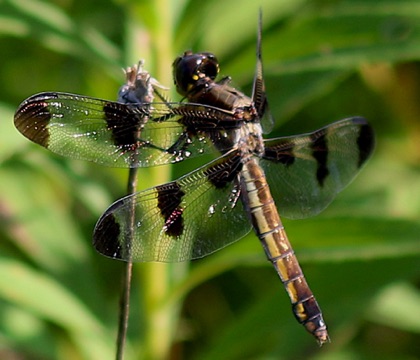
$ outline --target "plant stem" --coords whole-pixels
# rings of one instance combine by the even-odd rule
[[[184,277],[188,264],[145,263],[136,265],[139,277],[141,316],[144,337],[141,342],[140,358],[157,360],[168,358],[173,341],[181,302],[181,297],[175,302],[168,303],[167,301],[175,285],[179,283]],[[170,0],[157,0],[152,2],[131,2],[128,10],[130,17],[127,29],[131,32],[127,37],[134,42],[127,45],[127,49],[130,54],[142,58],[147,55],[146,63],[152,74],[162,85],[167,86],[172,83],[171,74],[171,64],[173,60],[172,42],[173,36],[173,15]],[[146,181],[154,185],[166,182],[170,179],[170,167],[165,166],[148,169],[150,177]],[[143,39],[142,47],[139,47],[138,39]]]
[[[116,360],[122,360],[124,357],[124,352],[127,334],[129,317],[130,299],[131,288],[132,272],[133,263],[132,263],[131,259],[125,264],[125,268],[122,285],[122,291],[120,301],[120,310],[118,331],[117,340]],[[137,168],[130,168],[127,186],[127,194],[132,194],[136,192],[138,176],[137,178]],[[134,227],[135,213],[134,202],[132,202],[133,207],[131,213],[131,229],[129,243],[132,243]]]
[[[188,264],[184,263],[178,264],[148,263],[141,266],[142,285],[144,292],[144,305],[146,321],[146,332],[142,351],[144,359],[167,359],[174,341],[176,327],[178,320],[181,300],[168,305],[167,300],[176,284],[184,277]],[[173,59],[172,41],[174,32],[173,15],[171,9],[172,3],[167,0],[157,0],[149,3],[153,20],[152,29],[152,52],[154,59],[154,70],[153,74],[163,85],[168,86],[173,82],[171,75],[171,66]],[[158,167],[150,170],[155,184],[160,184],[170,180],[170,167]]]

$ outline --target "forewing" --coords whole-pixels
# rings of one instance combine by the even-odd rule
[[[140,167],[179,162],[187,158],[215,151],[207,132],[213,132],[220,119],[229,119],[226,113],[217,109],[193,104],[166,103],[166,102],[147,104],[125,104],[77,95],[62,93],[43,93],[30,97],[21,104],[15,114],[15,125],[22,134],[32,141],[62,156],[90,161],[113,167]],[[194,120],[196,125],[195,130],[191,131]]]
[[[373,152],[374,146],[374,135],[373,130],[364,118],[356,117],[334,123],[312,133],[291,137],[278,138],[265,141],[265,154],[260,163],[264,170],[279,212],[282,216],[295,219],[308,217],[317,214],[325,208],[344,187],[350,183]]]
[[[101,217],[96,225],[93,237],[94,246],[103,255],[121,260],[175,262],[200,258],[224,247],[250,232],[251,226],[240,202],[237,184],[238,173],[241,167],[240,157],[233,153],[213,162],[175,181],[149,189],[121,199],[114,203]]]

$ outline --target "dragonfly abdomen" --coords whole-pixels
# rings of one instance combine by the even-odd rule
[[[315,336],[320,345],[329,340],[327,328],[322,316],[321,310],[304,276],[287,236],[276,207],[263,171],[255,158],[250,158],[244,165],[241,174],[241,185],[242,199],[256,233],[262,244],[268,259],[274,266],[291,300],[293,312],[299,323],[303,324],[308,331]]]

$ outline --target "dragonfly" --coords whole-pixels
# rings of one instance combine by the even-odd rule
[[[138,262],[178,262],[202,258],[242,238],[253,229],[261,243],[267,258],[273,265],[290,299],[295,317],[316,339],[320,345],[329,341],[328,330],[318,303],[309,287],[279,216],[298,219],[316,215],[324,209],[344,187],[350,183],[372,154],[375,142],[373,129],[363,117],[352,117],[331,124],[312,132],[290,136],[265,139],[262,135],[271,131],[272,123],[265,88],[261,50],[261,22],[260,18],[257,35],[256,65],[251,97],[246,95],[231,85],[229,76],[218,80],[219,64],[215,55],[208,52],[195,53],[187,51],[173,62],[174,85],[183,99],[178,102],[170,102],[159,88],[152,87],[154,103],[136,103],[135,98],[126,98],[116,102],[79,95],[57,92],[45,92],[30,97],[21,103],[15,114],[15,126],[25,137],[55,153],[72,158],[86,160],[109,166],[131,168],[179,163],[204,154],[216,154],[215,159],[178,179],[123,197],[111,205],[98,220],[93,233],[93,245],[99,253],[114,259]]]

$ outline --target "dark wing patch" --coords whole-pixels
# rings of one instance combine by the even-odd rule
[[[52,116],[48,108],[48,102],[43,101],[44,97],[48,99],[54,99],[54,94],[45,93],[44,96],[40,96],[34,95],[23,102],[19,107],[16,113],[14,122],[16,127],[24,136],[38,144],[47,148],[49,145],[49,133],[48,126],[51,120]]]
[[[121,236],[122,232],[118,223],[111,210],[111,206],[108,210],[110,210],[104,217],[103,215],[102,221],[98,227],[97,226],[97,231],[107,235],[101,239],[101,241],[97,242],[95,236],[93,239],[93,244],[96,249],[101,253],[111,254],[109,256],[116,258],[129,257],[129,242],[127,242],[128,250],[126,247],[125,249],[120,246],[124,245],[114,240]],[[119,200],[114,205],[114,207],[118,207]]]
[[[181,206],[182,199],[185,194],[177,182],[174,181],[163,185],[158,186],[154,189],[157,191],[157,205],[164,219],[164,226],[163,230],[170,236],[176,237],[181,235],[184,227],[182,215],[183,209]]]
[[[357,144],[359,151],[359,156],[358,167],[361,168],[367,160],[368,160],[374,149],[375,145],[373,128],[367,124],[361,123],[360,131],[359,136],[357,140]]]
[[[329,174],[328,165],[327,160],[328,162],[328,147],[327,143],[326,134],[322,132],[315,132],[311,137],[311,144],[312,154],[313,158],[317,161],[317,167],[316,176],[319,186],[323,186],[325,180]]]
[[[119,148],[129,150],[135,147],[134,144],[137,144],[141,136],[141,131],[148,119],[150,114],[142,108],[133,108],[129,106],[121,106],[121,104],[113,102],[107,102],[103,104],[104,118],[108,130],[110,130],[114,145]]]
[[[280,138],[274,143],[269,146],[266,145],[263,157],[265,159],[275,163],[279,163],[286,166],[290,166],[295,162],[295,157],[293,154],[293,150],[294,144],[292,144],[288,138]]]
[[[237,178],[238,174],[242,168],[241,156],[235,155],[228,158],[223,162],[218,162],[213,165],[208,167],[204,172],[204,174],[208,179],[216,188],[220,189],[225,187]]]

